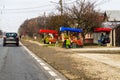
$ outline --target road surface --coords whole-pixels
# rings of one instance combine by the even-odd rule
[[[0,80],[52,80],[51,76],[50,78],[49,76],[37,63],[27,52],[22,46],[16,47],[15,45],[11,44],[8,45],[4,47],[2,45],[2,39],[0,39]]]

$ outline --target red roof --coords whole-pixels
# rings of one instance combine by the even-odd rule
[[[97,32],[109,32],[113,29],[109,28],[95,28],[94,31]]]
[[[40,28],[39,33],[49,33],[54,34],[58,34],[58,31],[54,30],[49,30],[41,29]]]

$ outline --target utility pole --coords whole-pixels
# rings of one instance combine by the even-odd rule
[[[1,14],[3,14],[3,11],[5,7],[3,4],[3,8],[1,10]]]
[[[60,6],[61,16],[63,13],[63,1],[61,0],[59,2]]]
[[[62,16],[63,12],[63,0],[59,0],[59,2],[58,3],[51,1],[49,2],[53,3],[58,4],[60,5],[60,9],[59,10]]]
[[[46,12],[44,12],[44,28],[47,29],[46,22]]]

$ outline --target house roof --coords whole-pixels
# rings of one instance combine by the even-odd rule
[[[110,11],[106,11],[106,16],[108,17],[108,21],[120,21],[120,10],[108,10]]]
[[[120,22],[103,22],[102,25],[102,27],[109,28],[115,28],[120,25]]]

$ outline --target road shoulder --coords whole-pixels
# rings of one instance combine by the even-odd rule
[[[42,46],[31,42],[26,41],[22,43],[24,43],[25,47],[26,46],[32,51],[39,57],[43,59],[43,60],[49,64],[61,73],[65,75],[69,80],[98,80],[119,80],[120,78],[120,69],[109,65],[95,60],[90,58],[88,58],[84,56],[80,56],[77,54],[82,54],[82,52],[78,53],[77,53],[70,51],[70,49],[54,48]]]

